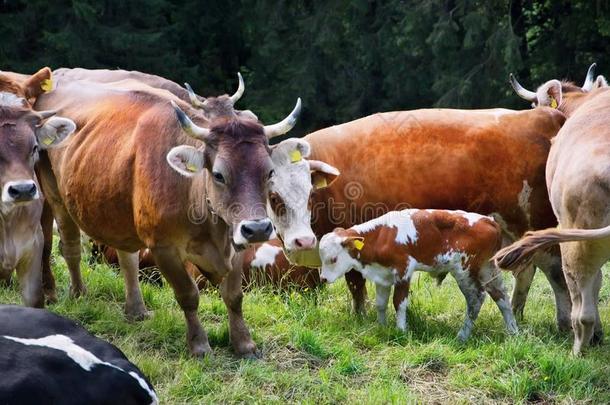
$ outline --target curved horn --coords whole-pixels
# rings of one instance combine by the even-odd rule
[[[205,128],[200,127],[193,123],[190,119],[179,107],[172,99],[171,104],[175,111],[179,122],[182,128],[187,134],[196,139],[206,142],[206,138],[210,135],[210,130]]]
[[[296,105],[292,112],[283,120],[275,124],[264,126],[264,132],[268,139],[284,134],[291,130],[295,125],[301,110],[301,100],[302,99],[298,98]]]
[[[192,105],[197,108],[203,108],[203,104],[199,99],[189,84],[185,82],[184,84],[188,93],[189,97],[190,100]]]
[[[521,86],[512,73],[509,76],[510,83],[513,88],[518,95],[522,98],[524,99],[532,102],[537,100],[537,96],[535,92],[530,91]]]
[[[237,76],[238,74],[239,83],[237,91],[230,97],[231,103],[234,104],[241,98],[245,90],[245,85],[241,74],[238,71]]]
[[[57,111],[55,110],[49,110],[45,111],[39,111],[35,112],[41,117],[41,120],[44,120],[49,118],[57,114]]]
[[[594,77],[596,65],[596,63],[592,63],[587,72],[586,78],[582,88],[583,91],[588,92],[593,88],[594,81]]]

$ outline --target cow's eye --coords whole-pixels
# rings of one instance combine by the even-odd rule
[[[213,172],[213,177],[216,182],[221,184],[225,184],[225,179],[223,175],[219,172]]]
[[[274,176],[275,172],[275,170],[271,169],[268,174],[268,179],[270,179]]]
[[[33,155],[37,154],[39,149],[37,145],[34,145],[32,148],[31,154]]]

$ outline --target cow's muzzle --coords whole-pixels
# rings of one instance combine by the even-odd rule
[[[242,221],[236,226],[233,237],[235,245],[244,245],[268,241],[273,232],[273,226],[271,222],[268,218],[255,220],[248,220]]]
[[[31,180],[22,180],[18,181],[11,181],[6,183],[3,188],[2,195],[2,202],[8,203],[27,202],[39,198],[38,188],[35,182]]]

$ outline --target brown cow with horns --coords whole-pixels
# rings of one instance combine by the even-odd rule
[[[221,282],[221,294],[228,309],[231,341],[237,354],[247,356],[255,355],[256,348],[242,315],[241,267],[242,255],[239,249],[248,244],[267,240],[273,231],[265,210],[267,182],[272,168],[268,139],[287,132],[293,127],[300,109],[300,100],[291,114],[282,122],[265,127],[255,120],[234,116],[206,119],[203,114],[167,91],[128,81],[104,84],[85,81],[67,81],[37,100],[36,108],[54,108],[75,121],[78,129],[70,141],[41,160],[44,174],[41,180],[56,219],[63,243],[63,253],[72,277],[72,290],[76,295],[85,291],[80,276],[80,229],[95,239],[117,249],[126,284],[126,312],[129,318],[142,318],[147,314],[138,283],[138,249],[149,247],[162,273],[172,286],[177,300],[184,312],[187,324],[187,341],[192,355],[203,355],[211,351],[206,333],[197,318],[198,290],[184,268],[184,262],[189,261],[206,270],[209,277]]]

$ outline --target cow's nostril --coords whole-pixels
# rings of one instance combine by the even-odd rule
[[[35,196],[36,192],[37,192],[37,188],[35,184],[32,184],[28,192],[29,196],[31,197]]]
[[[253,230],[249,227],[247,225],[243,225],[241,229],[241,232],[243,236],[247,239],[251,238],[254,234],[254,230]]]
[[[27,182],[23,183],[12,184],[7,187],[7,193],[13,200],[18,201],[22,201],[31,200],[35,196],[37,192],[37,188],[35,183],[31,182],[32,183]]]

